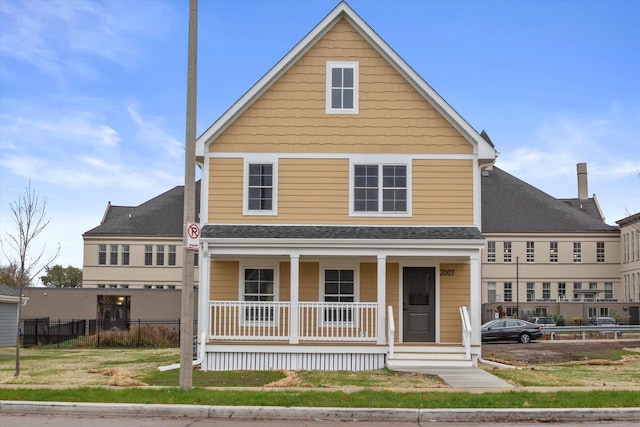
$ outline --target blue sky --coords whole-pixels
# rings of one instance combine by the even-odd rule
[[[0,0],[0,230],[3,238],[14,229],[8,205],[24,190],[30,177],[34,188],[46,201],[51,222],[38,245],[47,242],[47,253],[62,245],[56,264],[82,266],[82,233],[98,225],[109,200],[115,205],[137,205],[183,182],[186,92],[188,0],[35,1]],[[489,1],[477,0],[353,0],[348,3],[409,64],[478,131],[487,130],[500,154],[496,165],[557,198],[577,197],[576,163],[588,162],[590,194],[596,193],[608,224],[640,210],[640,0]],[[198,135],[211,124],[339,3],[335,0],[248,1],[199,0]]]

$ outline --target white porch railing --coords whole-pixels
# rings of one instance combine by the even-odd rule
[[[463,306],[459,308],[462,322],[462,336],[463,342],[465,349],[465,355],[467,359],[471,359],[471,325],[469,316],[468,307],[467,306]]]
[[[210,339],[219,340],[253,340],[292,341],[375,342],[377,339],[377,303],[338,303],[304,302],[298,303],[298,336],[292,336],[291,317],[291,302],[210,301],[211,327]]]

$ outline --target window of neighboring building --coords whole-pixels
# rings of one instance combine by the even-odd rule
[[[106,288],[106,285],[104,284],[97,284],[97,288]]]
[[[573,245],[573,262],[576,263],[581,263],[582,261],[582,250],[581,242],[574,242]]]
[[[162,266],[163,264],[164,266],[164,245],[157,245],[156,248],[156,265]]]
[[[364,214],[407,214],[409,210],[408,189],[408,165],[361,164],[354,164],[353,173],[352,213],[357,215]]]
[[[607,317],[609,316],[609,308],[607,307],[600,307],[600,316],[604,316]]]
[[[512,300],[512,283],[510,282],[505,282],[503,286],[504,286],[503,297],[505,302],[511,302]]]
[[[553,263],[557,263],[558,261],[558,241],[554,241],[549,243],[549,262]]]
[[[168,265],[173,266],[177,265],[176,264],[176,245],[168,245]]]
[[[151,245],[145,245],[145,253],[144,264],[147,265],[152,265],[153,257],[153,246]]]
[[[547,307],[536,307],[535,309],[535,313],[541,315],[541,316],[545,316],[548,314]]]
[[[199,252],[196,248],[196,250],[194,250],[194,266],[196,266],[196,268],[199,264]]]
[[[122,265],[129,265],[130,255],[130,247],[128,244],[124,244],[123,246],[122,244]]]
[[[534,247],[535,243],[532,241],[527,241],[526,244],[526,261],[529,262],[534,262],[535,260],[535,254]]]
[[[152,289],[153,285],[147,284],[146,283],[143,287],[145,288],[143,289]]]
[[[260,302],[266,302],[275,301],[275,270],[271,268],[244,268],[243,297],[243,301]],[[274,308],[269,306],[263,306],[259,305],[251,306],[245,308],[244,321],[268,321],[270,322],[274,320]]]
[[[559,282],[558,285],[558,300],[561,301],[566,301],[566,283],[564,282]]]
[[[98,264],[101,265],[106,265],[106,244],[99,244],[98,257]]]
[[[488,297],[487,301],[491,303],[492,302],[496,302],[496,283],[494,282],[488,282],[487,287],[488,293]]]
[[[505,315],[508,317],[514,317],[518,315],[517,311],[517,307],[506,307],[505,311]]]
[[[596,261],[600,263],[604,263],[605,261],[605,242],[597,242],[596,255]]]
[[[118,263],[118,247],[117,243],[116,245],[111,244],[113,245],[110,245],[110,265],[117,265]]]
[[[168,285],[168,289],[176,289],[176,285]]]
[[[542,287],[542,298],[545,300],[550,300],[551,298],[551,283],[549,282],[543,282]]]
[[[597,315],[597,308],[595,307],[588,307],[588,316],[589,318],[596,317]]]
[[[535,283],[533,282],[527,282],[527,293],[526,297],[528,302],[533,302],[535,299]]]
[[[328,61],[326,64],[326,114],[358,114],[359,110],[359,63],[356,61],[351,62],[341,61]]]
[[[613,283],[609,282],[605,282],[604,285],[605,294],[604,295],[605,299],[613,299]]]
[[[120,287],[123,288],[128,289],[129,287],[129,285],[127,284],[121,284]]]
[[[116,288],[118,287],[117,284],[109,284],[109,288]]]
[[[575,299],[579,299],[579,297],[580,297],[578,293],[575,293],[576,290],[581,290],[582,288],[582,283],[580,282],[574,282],[573,285],[574,292],[573,297]]]
[[[276,201],[277,191],[277,162],[254,162],[250,161],[245,164],[245,184],[244,211],[245,215],[275,215],[277,211]]]
[[[488,241],[487,245],[487,262],[495,262],[496,260],[496,242],[494,241]]]
[[[503,261],[506,262],[511,262],[512,258],[512,246],[511,242],[509,242],[505,241],[504,243],[503,241]]]

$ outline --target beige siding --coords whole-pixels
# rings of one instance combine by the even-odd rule
[[[281,262],[279,266],[279,301],[290,301],[291,278],[290,271],[290,262]]]
[[[440,270],[454,270],[454,276],[440,276],[440,342],[461,342],[462,336],[462,325],[459,312],[459,307],[470,304],[470,269],[469,264],[440,264]]]
[[[419,153],[472,153],[472,146],[343,19],[299,60],[226,130],[217,139],[210,147],[210,151],[231,152],[252,152]],[[326,115],[325,110],[325,83],[326,63],[328,61],[359,61],[360,114],[355,115]]]
[[[214,159],[210,160],[211,180],[209,186],[209,222],[290,224],[294,223],[353,224],[396,224],[463,225],[473,223],[473,162],[469,160],[413,160],[412,167],[413,208],[411,217],[367,217],[349,216],[349,159],[280,159],[278,165],[278,216],[244,216],[242,202],[243,163],[241,159],[227,159]]]
[[[394,322],[396,329],[394,339],[395,343],[399,341],[399,317],[401,310],[401,306],[399,300],[399,277],[400,267],[398,263],[387,263],[386,268],[386,304],[385,308],[386,311],[388,306],[393,306],[393,312]],[[387,318],[387,313],[385,310],[385,318]],[[386,327],[388,328],[388,318]],[[387,331],[385,331],[386,336]]]
[[[299,292],[299,300],[305,302],[317,302],[319,299],[319,263],[315,262],[300,262],[300,276],[299,283],[300,287]]]
[[[377,263],[360,263],[360,302],[377,302]]]
[[[233,261],[212,261],[211,264],[210,275],[211,279],[210,286],[210,300],[237,301],[239,289],[238,287],[239,269],[239,262]]]

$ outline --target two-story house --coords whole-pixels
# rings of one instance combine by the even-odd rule
[[[374,369],[385,366],[474,365],[480,355],[481,253],[486,243],[481,232],[481,170],[494,162],[497,151],[450,106],[343,1],[197,139],[197,157],[202,171],[199,312],[199,336],[205,335],[206,356],[201,368],[208,370],[249,369],[304,369],[349,370]]]

